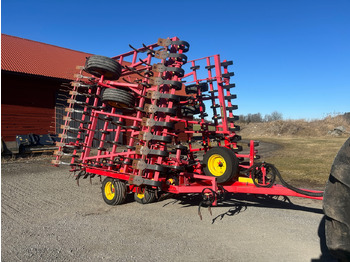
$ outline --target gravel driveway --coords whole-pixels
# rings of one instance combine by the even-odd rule
[[[308,199],[290,198],[293,204],[282,201],[243,195],[233,195],[224,203],[217,207],[212,208],[212,217],[206,208],[202,209],[203,220],[200,220],[197,213],[199,200],[195,197],[170,198],[152,204],[142,205],[132,201],[120,206],[107,206],[102,199],[99,178],[94,178],[91,185],[89,180],[81,180],[79,187],[73,178],[69,176],[68,167],[52,167],[49,163],[51,159],[46,156],[26,159],[3,162],[1,166],[1,203],[2,207],[1,226],[1,261],[8,261],[299,261],[323,261],[327,261],[327,255],[321,255],[320,241],[318,229],[322,216],[322,202]]]

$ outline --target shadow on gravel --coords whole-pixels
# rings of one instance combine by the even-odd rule
[[[249,207],[267,208],[280,209],[284,209],[300,211],[309,212],[319,214],[323,214],[323,210],[318,208],[309,207],[293,204],[289,198],[285,196],[254,195],[240,194],[227,194],[224,200],[218,203],[218,207],[228,207],[229,209],[225,212],[217,216],[211,221],[213,225],[217,219],[221,220],[225,217],[230,217],[238,214],[245,211]],[[173,195],[171,200],[163,205],[163,207],[172,204],[180,204],[183,208],[191,206],[200,206],[202,199],[201,194],[190,194],[186,195]],[[208,206],[203,205],[202,208],[208,208]]]
[[[318,235],[320,239],[320,244],[321,256],[318,258],[311,259],[311,262],[337,262],[338,260],[331,255],[326,244],[325,227],[325,217],[324,215],[322,219],[320,222],[318,230]]]
[[[323,210],[319,208],[315,208],[298,205],[293,203],[288,197],[284,196],[253,195],[252,195],[242,194],[227,194],[226,199],[218,204],[218,207],[228,207],[229,209],[225,212],[216,216],[211,220],[213,225],[218,219],[221,220],[227,217],[235,216],[251,207],[280,209],[284,209],[308,212],[319,214],[323,214]],[[318,233],[320,244],[321,256],[318,258],[311,259],[311,262],[336,262],[337,260],[330,253],[326,245],[325,232],[325,218],[323,217],[319,224]],[[171,199],[164,198],[163,201],[170,200],[162,206],[164,207],[173,204],[181,204],[183,208],[193,206],[199,206],[202,200],[201,194],[189,194],[187,195],[170,195]],[[205,207],[204,205],[202,212],[204,211]]]

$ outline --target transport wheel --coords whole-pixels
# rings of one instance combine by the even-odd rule
[[[326,187],[324,193],[323,207],[325,216],[325,227],[326,243],[330,253],[341,261],[350,261],[350,182],[350,137],[340,149],[334,160]]]
[[[103,92],[102,97],[102,101],[107,103],[108,104],[113,107],[120,108],[127,108],[134,107],[135,105],[135,96],[131,93],[127,91],[122,89],[118,89],[106,88]]]
[[[85,71],[97,77],[101,77],[103,75],[105,80],[115,80],[119,79],[120,75],[121,75],[122,69],[121,65],[116,61],[108,57],[102,56],[94,55],[87,58],[85,63],[84,70]]]
[[[141,204],[146,204],[154,202],[156,198],[155,193],[155,191],[151,189],[145,188],[138,188],[136,192],[134,193],[134,197],[135,201]]]
[[[223,147],[215,147],[206,152],[203,158],[203,162],[205,166],[203,170],[206,176],[212,176],[216,177],[217,183],[224,183],[230,180],[237,174],[238,170],[238,160],[236,156],[233,151],[227,148]]]
[[[102,185],[102,195],[105,202],[109,205],[118,205],[124,203],[126,196],[127,191],[126,184],[123,182],[119,180],[108,177],[106,177],[103,182]]]

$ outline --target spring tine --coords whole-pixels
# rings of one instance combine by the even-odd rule
[[[55,165],[61,165],[59,164],[66,165],[71,165],[71,163],[65,162],[58,160],[52,160],[51,163]]]
[[[153,50],[149,48],[144,44],[142,44],[144,48],[153,54],[155,53],[155,50]]]
[[[62,83],[60,86],[68,88],[71,88],[71,82],[69,83]]]
[[[72,95],[80,95],[89,97],[93,97],[94,95],[95,94],[84,93],[80,93],[76,91],[69,91],[69,94]]]
[[[71,91],[72,90],[62,89],[58,89],[58,90],[63,92],[67,92],[67,93]],[[71,89],[71,88],[70,87],[70,89]]]
[[[125,65],[125,66],[128,70],[133,72],[137,74],[142,77],[146,77],[145,76],[139,73],[135,68],[131,67],[129,67]]]
[[[76,78],[80,78],[92,80],[96,78],[93,78],[95,77],[85,76],[81,74],[74,74],[75,79]]]
[[[53,154],[57,156],[65,156],[78,157],[78,155],[71,154],[67,153],[62,152],[64,151],[55,150]]]
[[[143,60],[140,58],[139,57],[139,61],[143,64],[150,67],[153,66],[147,63]]]
[[[64,94],[59,94],[61,93],[57,94],[57,96],[59,96],[67,98],[67,99],[70,98],[70,97]]]
[[[202,217],[200,209],[201,209],[202,202],[201,202],[198,207],[198,214],[200,218],[201,221],[202,219]]]
[[[211,216],[212,216],[211,204],[210,206],[209,204],[208,210]]]
[[[133,83],[129,81],[124,78],[121,79],[130,84],[131,84]]]
[[[144,53],[146,51],[141,51],[135,48],[130,44],[129,43],[129,47],[135,51],[139,53],[140,51],[140,53]]]

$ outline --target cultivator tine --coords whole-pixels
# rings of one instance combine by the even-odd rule
[[[59,134],[58,137],[61,138],[66,139],[70,139],[77,140],[77,138],[75,137],[69,136],[66,134]]]
[[[94,77],[86,76],[85,76],[81,74],[74,74],[74,77],[77,78],[83,79],[87,79],[91,81],[91,80],[96,79]]]
[[[202,220],[202,216],[200,208],[201,208],[201,204],[203,203],[200,203],[198,207],[198,214],[200,218],[200,220]]]
[[[156,51],[147,47],[145,44],[142,44],[143,46],[147,51],[153,55],[154,55]]]
[[[127,83],[131,84],[133,83],[124,78],[121,79]]]
[[[129,47],[138,53],[144,53],[147,51],[143,51],[139,49],[134,48],[130,43],[129,46]],[[146,49],[148,50],[147,47]]]
[[[55,144],[57,147],[61,147],[75,149],[81,149],[81,146],[77,145],[73,145],[60,142],[56,142]]]
[[[64,94],[58,93],[57,96],[63,97],[67,99],[71,98],[70,97]],[[62,101],[64,101],[63,99]],[[58,100],[58,99],[57,98],[57,100]]]
[[[76,158],[74,157],[79,157],[79,155],[72,154],[66,153],[65,153],[61,151],[56,150],[53,154],[57,156],[70,156]]]
[[[79,95],[81,96],[85,96],[90,98],[92,97],[96,97],[97,95],[90,93],[92,94],[88,93],[83,93],[75,91],[70,91],[69,94],[75,96]]]
[[[71,83],[63,83],[59,86],[64,87],[71,89]],[[58,89],[62,91],[68,91],[65,89]]]
[[[211,207],[217,198],[217,194],[213,189],[209,188],[204,188],[202,191],[202,200],[199,205],[198,210],[198,216],[199,214],[201,221],[202,219],[201,211],[200,210],[203,205],[205,205],[209,208],[208,209],[209,212],[211,216],[212,214],[212,212]]]
[[[73,108],[65,108],[65,112],[76,113],[80,113],[86,115],[92,116],[90,114],[92,113],[90,112],[81,110],[77,110]]]
[[[146,77],[139,72],[139,71],[132,67],[126,66],[127,65],[123,66],[130,71],[132,71],[132,72],[137,74],[142,77],[144,78]]]
[[[58,160],[53,160],[50,162],[54,165],[73,165],[71,163],[65,162]]]
[[[90,89],[96,87],[96,84],[88,84],[83,82],[75,81],[73,82],[71,82],[71,86],[79,88],[80,87],[86,88]]]
[[[147,63],[143,60],[140,58],[139,57],[139,61],[143,64],[149,67],[153,66],[152,65]]]

